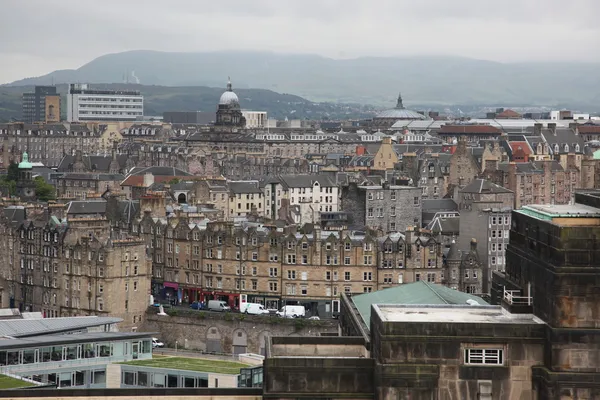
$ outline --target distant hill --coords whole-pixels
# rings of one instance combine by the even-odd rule
[[[242,108],[260,111],[267,111],[269,117],[280,119],[339,119],[371,117],[374,111],[373,107],[355,104],[317,103],[309,101],[301,97],[289,94],[281,94],[270,90],[258,89],[237,89],[233,87],[239,98]],[[134,84],[97,84],[93,86],[98,88],[139,90],[144,96],[145,115],[152,116],[162,116],[163,111],[199,111],[216,112],[218,101],[225,88],[189,86],[182,87],[150,86]],[[23,92],[32,91],[34,86],[0,86],[0,121],[7,121],[12,118],[19,119],[22,113],[21,106],[21,96]],[[56,85],[59,92],[64,95],[67,91],[67,84]],[[63,111],[66,99],[63,95]]]
[[[591,111],[600,111],[600,64],[564,62],[548,63],[501,63],[454,57],[361,58],[346,60],[336,60],[313,55],[289,55],[261,52],[240,52],[174,53],[139,50],[101,56],[75,70],[60,70],[41,77],[24,79],[13,83],[12,86],[74,82],[107,83],[123,82],[126,74],[130,82],[136,82],[131,71],[143,85],[224,87],[228,75],[231,76],[235,88],[262,88],[284,93],[293,93],[311,100],[369,104],[383,107],[393,105],[400,90],[407,105],[428,105],[485,104],[566,106]]]

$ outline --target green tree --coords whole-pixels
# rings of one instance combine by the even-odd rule
[[[19,172],[18,165],[17,163],[11,162],[8,168],[6,180],[9,181],[17,181],[19,176]]]
[[[39,200],[43,201],[47,201],[55,199],[55,189],[53,185],[46,183],[44,179],[40,175],[34,179],[36,187],[36,195]]]

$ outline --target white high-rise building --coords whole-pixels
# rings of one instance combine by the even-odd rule
[[[124,121],[140,119],[143,115],[143,97],[139,91],[121,91],[98,89],[90,89],[87,84],[70,84],[67,96],[67,119],[69,122],[90,121]]]
[[[267,115],[267,111],[258,111],[242,110],[242,114],[246,121],[245,128],[262,128],[266,127]]]

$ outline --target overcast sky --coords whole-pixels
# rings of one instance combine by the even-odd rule
[[[425,55],[447,54],[505,62],[538,60],[577,61],[600,61],[600,25],[597,21],[600,10],[600,0],[504,0],[500,2],[486,0],[136,0],[1,0],[0,5],[0,83],[45,74],[57,69],[74,69],[103,54],[139,49],[174,51],[263,50],[292,53],[312,53],[334,58],[346,58],[364,56]]]

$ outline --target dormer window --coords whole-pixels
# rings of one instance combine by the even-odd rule
[[[564,150],[565,152],[569,152],[569,148],[568,144],[565,144],[564,146]]]
[[[559,146],[560,145],[556,144],[554,146],[554,151],[555,153],[559,153]]]
[[[576,144],[575,147],[575,152],[580,152],[580,148],[579,144]]]

